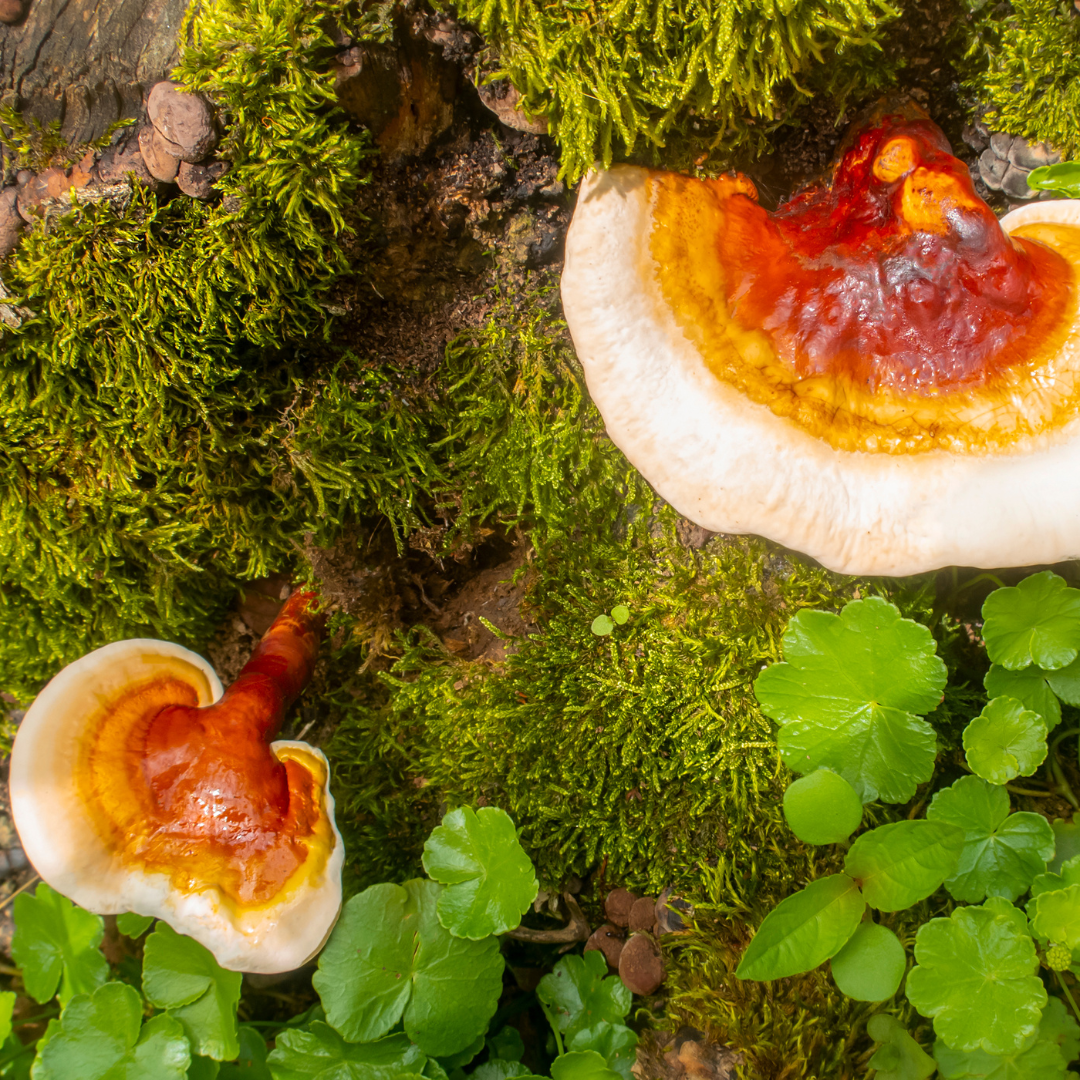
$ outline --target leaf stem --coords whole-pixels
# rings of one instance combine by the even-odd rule
[[[1073,1012],[1079,1021],[1080,1019],[1080,1011],[1072,994],[1060,972],[1055,971],[1055,976],[1059,984],[1067,997]]]
[[[552,1029],[558,1050],[558,1056],[562,1056],[565,1052],[562,1040],[554,1019],[545,1002],[538,998],[542,1009]]]
[[[24,1046],[19,1050],[0,1059],[0,1069],[4,1068],[10,1063],[28,1053],[36,1050],[37,1040]]]
[[[1059,793],[1073,806],[1074,810],[1080,810],[1080,803],[1065,777],[1058,760],[1056,754],[1051,756],[1051,769],[1058,786]]]
[[[1005,787],[1008,792],[1023,796],[1037,798],[1050,798],[1056,793],[1052,791],[1035,791],[1028,789],[1020,788],[1006,783]]]

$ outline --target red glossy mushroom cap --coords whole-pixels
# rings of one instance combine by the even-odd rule
[[[772,214],[759,205],[753,183],[737,174],[710,181],[628,167],[593,173],[583,182],[568,239],[562,301],[591,392],[612,437],[664,498],[696,522],[714,531],[761,534],[814,556],[834,570],[903,575],[954,563],[1002,567],[1080,555],[1080,488],[1065,479],[1080,469],[1080,347],[1077,300],[1080,212],[1074,203],[1039,203],[1001,224],[975,193],[966,169],[928,118],[910,114],[881,117],[851,136],[829,184],[805,190]]]
[[[271,972],[297,968],[320,948],[340,910],[343,848],[334,820],[327,762],[322,752],[301,742],[272,741],[288,707],[311,675],[321,626],[310,593],[294,593],[235,682],[224,694],[214,673],[202,658],[176,645],[150,640],[122,641],[94,651],[60,672],[35,700],[21,724],[12,753],[10,783],[14,819],[29,859],[47,883],[89,910],[105,914],[132,911],[160,918],[209,947],[223,966],[237,970]]]

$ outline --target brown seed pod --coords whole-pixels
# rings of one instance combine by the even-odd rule
[[[619,975],[624,984],[634,993],[643,996],[653,993],[662,983],[664,976],[664,967],[661,950],[650,934],[638,933],[632,936],[622,950],[619,962]]]
[[[656,916],[655,911],[656,899],[651,897],[640,897],[632,906],[629,916],[628,925],[631,932],[641,931],[654,932],[656,924]]]
[[[625,937],[619,929],[608,923],[604,923],[590,937],[584,947],[584,951],[600,951],[604,956],[610,968],[617,970],[625,942]]]
[[[627,927],[632,906],[637,899],[636,895],[622,888],[609,891],[605,901],[605,912],[609,921],[617,927]]]

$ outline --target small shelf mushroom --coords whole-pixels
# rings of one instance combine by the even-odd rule
[[[21,723],[11,756],[10,781],[13,816],[26,854],[46,882],[87,909],[104,914],[130,911],[158,917],[204,944],[225,968],[267,973],[296,969],[319,950],[336,919],[341,901],[342,840],[335,825],[327,761],[322,752],[300,741],[271,741],[312,672],[322,626],[310,592],[296,591],[288,600],[234,683],[224,694],[213,670],[201,657],[177,645],[146,639],[121,641],[96,650],[62,670],[37,697]]]
[[[849,136],[829,183],[802,191],[772,214],[759,205],[753,183],[739,174],[706,180],[627,166],[590,174],[582,184],[568,238],[562,294],[568,324],[589,385],[611,436],[663,497],[706,530],[765,535],[844,573],[903,575],[954,564],[994,567],[1050,562],[1080,555],[1080,337],[1076,267],[1080,266],[1080,202],[1038,202],[998,222],[938,128],[920,111],[911,107],[875,118]]]

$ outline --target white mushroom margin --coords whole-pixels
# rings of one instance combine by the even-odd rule
[[[561,289],[565,316],[591,392],[612,439],[664,499],[689,519],[714,532],[758,534],[813,557],[833,571],[864,575],[909,575],[952,565],[999,567],[1054,562],[1080,556],[1080,420],[1063,427],[1050,447],[1004,454],[961,455],[942,451],[902,455],[837,450],[717,379],[677,323],[662,297],[650,248],[652,217],[645,169],[621,165],[605,172],[593,171],[583,180],[568,235]],[[1068,200],[1029,204],[1001,220],[1006,230],[1034,222],[1080,223],[1080,202]]]
[[[325,806],[336,844],[318,881],[305,881],[284,900],[237,914],[213,888],[182,895],[173,888],[168,875],[125,865],[100,837],[86,812],[74,779],[88,721],[123,695],[124,688],[163,675],[179,676],[197,691],[199,708],[210,705],[224,693],[216,673],[202,657],[178,645],[151,639],[128,639],[99,648],[64,668],[35,699],[22,721],[12,752],[9,776],[13,818],[26,856],[46,883],[87,910],[100,914],[135,913],[157,917],[206,946],[225,969],[249,972],[272,973],[297,969],[320,950],[337,919],[341,904],[341,872],[345,849],[336,823],[325,754],[305,743],[278,740],[270,745],[276,757],[283,748],[298,748],[322,761],[327,768]]]

